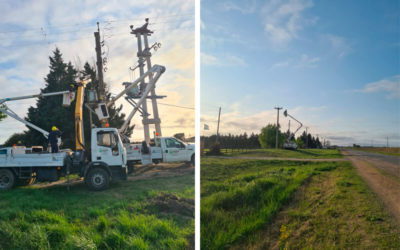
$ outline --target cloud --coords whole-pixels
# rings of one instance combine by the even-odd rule
[[[243,14],[251,14],[255,12],[256,8],[256,1],[254,0],[252,1],[244,1],[245,4],[240,6],[236,3],[229,1],[225,2],[221,4],[223,10],[226,11],[238,11],[242,13]]]
[[[363,89],[355,90],[357,92],[367,93],[384,92],[388,93],[387,98],[390,99],[399,99],[400,97],[400,75],[395,76],[366,84],[364,88]]]
[[[222,66],[247,66],[246,62],[241,58],[234,55],[222,55],[224,56],[218,58],[212,55],[204,53],[201,53],[201,62],[203,65]]]
[[[336,54],[338,58],[342,58],[347,55],[351,53],[353,50],[352,46],[351,46],[349,41],[343,37],[338,36],[330,34],[328,34],[323,36],[323,38],[327,40],[331,47],[332,51]]]
[[[302,54],[299,58],[295,59],[290,59],[278,62],[272,65],[268,70],[273,70],[281,68],[291,67],[298,68],[314,68],[318,66],[317,62],[321,61],[319,57],[310,57],[310,56],[306,54]]]
[[[284,45],[294,39],[298,37],[298,32],[303,29],[305,25],[312,23],[316,21],[316,19],[307,19],[303,16],[303,12],[307,9],[312,7],[313,5],[312,1],[308,0],[294,0],[286,1],[276,0],[272,0],[264,5],[261,10],[261,14],[263,19],[264,30],[267,34],[267,38],[272,42],[277,45]]]
[[[317,63],[321,60],[320,59],[319,57],[309,57],[307,54],[303,54],[297,64],[296,67],[300,67],[302,68],[304,67],[309,68],[313,68],[317,67]]]

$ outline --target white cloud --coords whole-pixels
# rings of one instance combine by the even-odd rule
[[[387,92],[387,98],[390,99],[399,99],[400,97],[400,75],[395,76],[366,84],[364,88],[359,90],[355,90],[358,92],[368,93],[381,92]]]
[[[245,4],[243,5],[239,5],[236,3],[229,1],[222,3],[222,9],[225,11],[238,11],[242,13],[243,14],[251,14],[255,12],[256,8],[256,1],[254,0],[252,1],[244,1]]]
[[[234,55],[229,55],[229,54],[218,58],[212,55],[204,53],[201,53],[201,62],[203,65],[222,66],[247,66],[246,62],[241,58]]]
[[[263,19],[264,29],[267,35],[267,38],[275,44],[282,46],[294,39],[298,37],[298,32],[303,29],[304,25],[314,22],[317,19],[307,19],[303,16],[303,12],[307,9],[313,6],[312,1],[308,0],[292,0],[288,1],[276,0],[272,0],[265,4],[261,10],[261,14]]]
[[[297,64],[296,67],[305,67],[312,68],[317,67],[317,63],[321,60],[320,59],[319,57],[310,57],[306,54],[303,54]]]
[[[343,37],[338,36],[330,34],[322,36],[324,39],[328,40],[329,44],[330,44],[331,48],[338,58],[342,58],[347,55],[351,53],[353,50],[353,49],[349,41]]]

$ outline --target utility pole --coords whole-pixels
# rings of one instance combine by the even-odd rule
[[[103,102],[105,101],[105,91],[103,75],[103,64],[101,48],[100,36],[99,23],[100,22],[97,22],[97,26],[98,28],[97,32],[94,32],[96,46],[95,51],[96,49],[97,61],[97,68],[99,84],[98,89],[98,96],[100,101]],[[107,122],[107,119],[102,119],[101,122],[102,127],[106,127],[105,126]]]
[[[277,108],[277,118],[276,133],[276,139],[275,148],[278,149],[278,141],[279,125],[279,111],[283,108],[281,107],[275,107],[276,110]]]
[[[138,49],[137,55],[139,59],[138,61],[138,65],[140,73],[140,76],[144,75],[144,68],[147,63],[147,69],[150,70],[152,66],[151,62],[151,58],[152,54],[151,51],[152,49],[157,50],[161,45],[160,43],[156,43],[150,47],[148,42],[148,38],[153,32],[148,29],[149,20],[147,17],[145,20],[146,23],[142,26],[138,28],[134,29],[132,24],[130,27],[131,29],[131,34],[135,35],[137,39]],[[162,136],[161,129],[161,120],[159,116],[158,108],[157,103],[157,99],[165,97],[166,96],[157,96],[155,90],[156,89],[152,89],[150,95],[145,98],[147,98],[142,104],[141,107],[143,119],[142,120],[144,131],[144,137],[146,142],[150,143],[150,129],[149,125],[154,123],[155,129],[155,134],[158,136]],[[153,119],[149,118],[148,107],[147,99],[151,99],[151,103],[153,112]],[[140,84],[140,93],[146,89],[147,84],[144,79]],[[154,75],[150,74],[149,77],[149,81],[152,81]],[[135,102],[133,101],[130,103],[135,106],[136,106]]]
[[[389,148],[389,140],[387,135],[387,148]]]
[[[218,118],[217,131],[216,144],[218,142],[219,138],[219,129],[220,121],[221,107],[219,107],[219,113]]]

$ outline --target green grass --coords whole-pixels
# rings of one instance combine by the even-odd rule
[[[67,192],[65,187],[50,187],[46,188],[26,187],[0,192],[0,249],[186,249],[194,236],[194,221],[193,216],[183,215],[176,211],[167,213],[153,202],[156,198],[165,194],[173,194],[181,198],[194,199],[194,174],[185,176],[133,181],[119,182],[112,184],[108,190],[101,192],[90,192],[83,183],[71,187],[71,191]]]
[[[281,247],[298,248],[308,247],[319,249],[329,246],[337,248],[344,248],[361,246],[370,247],[395,246],[399,244],[398,231],[394,230],[387,215],[366,186],[357,175],[349,162],[301,162],[225,159],[206,158],[202,160],[201,177],[201,247],[205,249],[225,249],[229,248],[244,249],[254,248],[259,249],[268,249],[277,246],[266,241],[275,240]],[[289,220],[282,222],[276,222],[277,216],[282,209],[286,211],[300,190],[305,187],[309,188],[300,196],[301,206],[287,212]],[[332,185],[327,189],[322,185],[317,185],[312,181],[321,179],[330,181]],[[271,233],[271,227],[275,227],[275,234]],[[365,223],[358,222],[355,218]]]
[[[400,156],[400,148],[396,148],[392,147],[393,148],[379,147],[362,147],[358,148],[351,148],[353,149],[368,152],[382,154],[396,156]]]
[[[313,159],[319,159],[342,158],[343,156],[338,149],[300,149],[296,150],[274,149],[250,149],[246,151],[234,151],[223,149],[221,151],[224,155],[229,156],[237,156],[260,157],[271,157],[294,158],[299,158],[304,159],[308,158]]]

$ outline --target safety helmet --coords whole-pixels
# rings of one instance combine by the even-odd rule
[[[57,131],[58,130],[56,126],[53,126],[52,129],[52,131]]]

